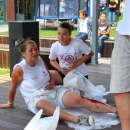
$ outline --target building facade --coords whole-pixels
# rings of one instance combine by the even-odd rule
[[[33,20],[34,12],[34,6],[35,0],[0,0],[0,24],[5,23],[9,22],[7,21],[22,20]]]
[[[52,0],[54,1],[49,0],[0,0],[0,24],[7,23],[8,21],[21,20],[32,20],[36,17],[33,16],[39,16],[39,13],[37,12],[41,12],[43,10],[45,16],[45,14],[46,8],[49,7],[49,6],[46,5],[50,5],[49,13],[50,13],[49,16],[53,14],[51,13],[55,13],[53,15],[55,14],[56,10],[58,10],[58,7],[59,5],[56,6],[57,1],[61,1],[59,0]],[[88,11],[88,15],[90,11],[89,7],[91,8],[89,4],[92,0],[69,0],[65,0],[67,5],[66,10],[66,16],[70,14],[72,15],[76,14],[78,18],[78,10],[82,9],[86,9]],[[107,8],[110,1],[111,0],[99,0],[100,3],[106,3],[106,6]],[[119,5],[120,1],[121,0],[115,0]],[[77,6],[74,5],[76,2],[77,1]],[[38,2],[38,7],[37,5]],[[52,6],[54,5],[55,7]],[[75,7],[77,8],[72,8]],[[48,2],[50,1],[50,3]],[[39,9],[40,7],[40,11]],[[53,3],[55,4],[52,4]],[[58,13],[57,14],[58,16]]]

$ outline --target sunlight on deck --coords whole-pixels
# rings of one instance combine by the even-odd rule
[[[0,75],[0,84],[3,83],[11,81],[10,74],[5,74],[7,75]]]

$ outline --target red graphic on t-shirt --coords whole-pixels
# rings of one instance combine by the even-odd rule
[[[66,56],[62,55],[58,56],[61,58],[58,60],[62,60],[64,64],[66,62],[70,64],[71,63],[76,61],[77,59],[77,58],[76,54],[72,55],[73,54],[67,54],[69,55],[64,55]]]

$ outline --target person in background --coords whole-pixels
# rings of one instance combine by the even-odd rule
[[[85,10],[81,10],[80,9],[79,14],[80,19],[78,19],[77,32],[76,36],[73,38],[77,39],[80,39],[84,41],[88,38],[88,33],[87,20],[87,11]]]
[[[100,58],[102,53],[103,45],[104,40],[108,39],[110,32],[110,23],[106,21],[106,18],[107,16],[105,12],[101,12],[100,15],[100,20],[98,22],[98,35],[99,41],[98,39],[99,43],[98,46],[99,44],[98,49],[98,58]]]
[[[109,4],[109,21],[112,27],[114,27],[114,25],[116,14],[116,8],[117,4],[116,4],[115,0],[111,0]]]
[[[74,93],[73,93],[68,89],[61,86],[56,86],[55,84],[55,80],[54,80],[41,57],[39,55],[38,49],[35,42],[29,39],[20,39],[18,42],[18,49],[21,53],[23,57],[23,60],[14,66],[14,68],[12,72],[12,81],[11,86],[9,91],[8,102],[5,104],[0,104],[0,108],[10,108],[14,106],[14,101],[16,93],[17,88],[19,88],[22,95],[30,111],[36,114],[41,108],[46,116],[52,116],[57,106],[61,107],[60,112],[60,120],[73,122],[80,125],[90,126],[94,126],[94,121],[92,117],[93,116],[82,115],[76,116],[65,111],[61,109],[64,108],[85,108],[94,112],[107,113],[116,113],[117,109],[116,108],[109,105],[100,103],[101,102],[96,102],[96,104],[89,99],[86,99],[79,96]]]
[[[119,21],[119,22],[116,29],[116,38],[112,54],[111,63],[111,77],[110,92],[113,93],[114,93],[114,95],[116,106],[118,110],[119,118],[120,116],[122,130],[130,130],[130,25],[129,27],[130,20],[129,16],[130,12],[130,0],[125,0],[125,6],[123,12],[123,17],[121,21]]]
[[[123,12],[124,7],[125,5],[125,1],[123,0],[121,0],[120,7],[119,6],[120,10],[121,15]]]
[[[60,3],[60,7],[59,11],[60,13],[60,17],[65,17],[65,9],[66,5],[64,1],[65,0],[61,0]]]

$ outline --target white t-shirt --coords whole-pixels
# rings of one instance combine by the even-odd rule
[[[21,93],[26,103],[27,104],[28,104],[31,98],[36,95],[43,93],[48,92],[48,90],[44,90],[45,86],[49,84],[50,77],[47,70],[46,69],[44,65],[44,63],[42,59],[40,58],[42,57],[38,57],[38,60],[36,62],[35,67],[33,67],[29,66],[25,59],[24,59],[19,63],[14,66],[14,68],[17,66],[21,66],[23,70],[23,81],[18,85],[20,86],[18,86]]]
[[[117,32],[118,30],[119,34],[126,35],[130,35],[130,6],[129,8],[130,4],[130,0],[125,0],[125,6],[123,12],[123,16],[122,20],[118,23],[116,30]]]
[[[64,67],[68,68],[70,64],[70,63],[74,62],[78,60],[82,57],[82,54],[89,54],[91,52],[91,48],[85,43],[82,40],[78,39],[72,39],[69,45],[67,46],[62,46],[60,42],[59,44],[59,41],[56,42],[52,44],[50,52],[49,58],[52,59],[52,60],[57,58],[58,57],[59,62],[59,66],[63,68]],[[76,68],[75,69],[76,72],[79,72],[84,76],[88,75],[87,69],[85,63],[83,63]]]
[[[88,33],[87,26],[87,18],[84,20],[81,19],[80,22],[80,28],[79,32],[83,32]]]

